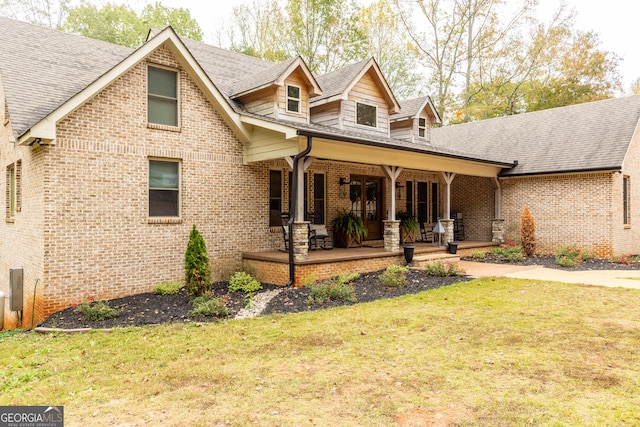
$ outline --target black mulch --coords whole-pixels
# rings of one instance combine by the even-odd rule
[[[177,295],[163,296],[147,293],[109,300],[110,306],[123,311],[117,318],[101,321],[87,321],[72,307],[53,314],[38,326],[42,327],[70,329],[83,328],[106,328],[149,325],[168,323],[206,322],[220,320],[215,318],[194,317],[189,314],[192,308],[184,287]],[[275,289],[283,289],[266,307],[262,314],[281,313],[292,313],[323,309],[416,293],[449,285],[457,282],[471,280],[468,276],[443,278],[431,276],[422,270],[410,270],[407,275],[408,285],[402,288],[388,289],[380,284],[378,277],[382,271],[363,274],[353,282],[357,302],[331,301],[322,305],[308,305],[306,301],[311,291],[307,288],[283,288],[277,285],[263,284],[263,291]],[[585,261],[576,267],[568,268],[556,265],[554,257],[544,256],[532,256],[515,265],[540,265],[545,267],[572,270],[631,270],[640,268],[638,264],[629,265],[612,263],[604,259],[596,259]],[[228,293],[228,282],[219,282],[214,284],[214,295],[228,297],[227,306],[230,312],[229,317],[233,317],[247,304],[242,293]],[[490,257],[480,260],[464,257],[461,259],[480,262],[505,263]]]
[[[49,328],[76,329],[81,328],[106,328],[149,325],[170,323],[206,322],[220,320],[215,318],[201,317],[192,317],[189,312],[193,310],[184,287],[177,295],[163,296],[147,293],[110,300],[109,306],[123,311],[118,317],[102,321],[87,321],[71,307],[53,314],[38,326]],[[281,313],[293,313],[342,306],[417,293],[424,290],[433,289],[462,281],[469,281],[470,277],[434,277],[421,270],[410,270],[407,274],[408,285],[402,288],[388,289],[379,283],[378,276],[382,271],[364,274],[353,282],[357,302],[331,301],[322,305],[306,305],[310,290],[305,287],[295,288],[264,284],[261,292],[274,289],[283,289],[280,293],[270,301],[262,314]],[[214,284],[214,296],[228,296],[227,305],[230,312],[229,317],[234,317],[246,304],[243,293],[228,293],[228,282],[219,282]]]

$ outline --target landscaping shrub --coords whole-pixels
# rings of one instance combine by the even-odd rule
[[[640,255],[632,255],[628,254],[630,255],[615,256],[610,259],[610,262],[620,264],[629,265],[640,262]]]
[[[205,241],[194,224],[189,238],[184,260],[185,280],[185,286],[188,293],[191,297],[201,296],[207,293],[210,289],[210,282],[211,274]]]
[[[526,256],[534,256],[536,248],[535,227],[534,217],[532,215],[528,207],[529,206],[525,206],[522,214],[520,220],[520,235],[521,239],[522,247]]]
[[[235,272],[231,277],[229,281],[229,291],[234,292],[241,291],[247,293],[252,293],[262,289],[261,283],[247,273],[243,272]]]
[[[583,250],[575,246],[569,246],[565,245],[557,249],[555,259],[556,264],[565,267],[574,267],[586,260],[592,259],[593,257],[589,251]]]
[[[465,274],[465,271],[455,262],[449,262],[451,261],[444,262],[440,260],[436,262],[428,265],[427,268],[428,273],[433,276],[442,277],[459,276]]]
[[[76,306],[76,311],[84,316],[85,319],[91,321],[100,321],[110,319],[118,316],[122,311],[110,307],[109,303],[104,301],[96,301],[93,297],[89,296],[89,302],[80,304]]]
[[[470,254],[471,258],[476,259],[485,259],[486,257],[486,252],[484,251],[477,250],[475,251],[474,251]]]
[[[316,281],[316,282],[306,285],[311,291],[310,295],[306,302],[310,305],[315,304],[323,304],[326,302],[333,300],[343,300],[353,302],[355,301],[355,290],[350,283],[360,275],[356,273],[344,273],[340,275],[329,279]]]
[[[507,244],[502,244],[498,247],[491,250],[490,254],[497,259],[502,260],[506,262],[519,262],[523,260],[524,254],[521,245],[515,245],[514,242],[510,242]]]
[[[161,295],[174,295],[180,291],[182,284],[178,282],[164,282],[154,288],[154,293]]]
[[[404,287],[406,284],[406,274],[409,270],[408,267],[392,264],[387,267],[385,271],[381,274],[379,279],[382,284],[386,287],[393,288]]]
[[[227,301],[227,297],[215,297],[211,294],[206,294],[194,298],[191,303],[194,307],[190,314],[195,317],[217,317],[222,318],[229,315],[229,311],[226,305]]]

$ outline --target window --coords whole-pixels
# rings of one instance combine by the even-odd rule
[[[411,181],[407,180],[405,184],[406,188],[406,210],[407,212],[412,214],[414,213],[413,200],[413,181]]]
[[[13,164],[7,167],[7,186],[8,184],[7,193],[7,218],[11,219],[15,216],[16,206],[16,174],[15,165]]]
[[[270,170],[269,179],[269,226],[281,226],[282,199],[282,172],[278,170]]]
[[[357,124],[360,125],[372,127],[377,127],[377,107],[365,104],[359,103],[359,101],[356,105],[356,116]]]
[[[300,111],[300,87],[289,85],[286,86],[287,96],[287,106],[286,108],[288,112],[292,112],[299,113]]]
[[[313,190],[314,196],[314,216],[313,220],[315,224],[325,224],[325,174],[313,174],[314,186]]]
[[[149,217],[178,217],[180,213],[179,205],[180,199],[179,195],[180,181],[180,163],[177,161],[153,160],[149,160]]]
[[[421,117],[420,117],[418,121],[418,133],[419,137],[425,137],[426,133],[426,119]]]
[[[623,219],[625,226],[630,224],[630,176],[624,176],[623,179]]]
[[[178,95],[177,72],[169,69],[148,66],[148,122],[150,123],[178,127]]]

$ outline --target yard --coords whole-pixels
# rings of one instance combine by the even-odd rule
[[[5,334],[0,340],[0,405],[64,405],[66,426],[137,425],[202,426],[267,425],[321,425],[362,426],[411,425],[512,426],[516,425],[557,426],[640,425],[640,291],[507,279],[479,279],[413,295],[326,310],[211,323],[132,328],[73,335]]]

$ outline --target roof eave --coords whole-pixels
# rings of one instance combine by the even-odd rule
[[[500,178],[508,178],[538,176],[561,175],[570,174],[589,173],[598,172],[605,173],[622,172],[622,166],[610,166],[608,167],[580,168],[576,169],[572,169],[564,170],[528,172],[520,173],[507,173],[501,172],[499,175]]]

